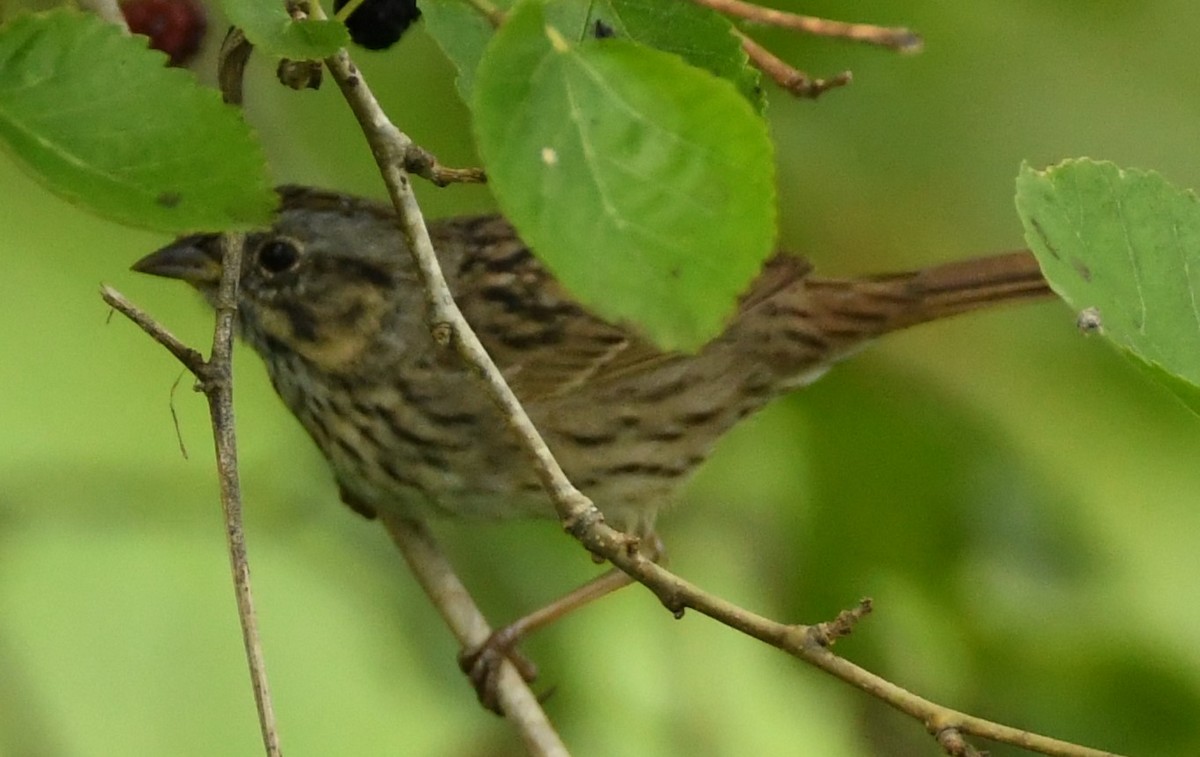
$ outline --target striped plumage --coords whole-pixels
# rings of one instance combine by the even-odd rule
[[[776,255],[751,287],[726,331],[695,355],[662,352],[629,331],[599,320],[574,302],[497,216],[438,221],[429,228],[456,299],[570,477],[620,528],[643,533],[724,432],[779,394],[812,381],[837,360],[883,333],[992,304],[1049,293],[1032,255],[1022,252],[945,265],[911,273],[859,279],[817,279],[800,257]],[[304,188],[284,187],[281,214],[272,230],[248,236],[239,307],[241,333],[263,357],[275,388],[330,460],[346,501],[365,514],[387,507],[409,515],[551,516],[553,511],[516,443],[459,359],[434,343],[424,319],[425,310],[410,258],[389,208],[368,201]],[[138,263],[138,270],[187,280],[211,296],[219,273],[219,242],[214,235],[181,239]]]

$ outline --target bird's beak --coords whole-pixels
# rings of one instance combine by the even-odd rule
[[[214,234],[198,234],[181,238],[137,261],[131,268],[137,272],[186,281],[196,287],[211,287],[219,283],[222,269],[221,238]]]

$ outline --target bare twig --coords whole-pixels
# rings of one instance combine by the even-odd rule
[[[452,344],[466,362],[479,371],[492,398],[525,442],[543,484],[551,494],[560,517],[569,530],[587,529],[590,523],[604,521],[599,510],[571,484],[546,446],[516,396],[508,386],[456,305],[439,264],[406,170],[403,164],[413,144],[388,118],[345,51],[341,50],[325,62],[360,124],[377,162],[400,220],[400,228],[410,247],[426,296],[429,322],[436,335],[442,334],[445,342]],[[631,540],[613,528],[606,531],[612,540],[609,549],[619,549]]]
[[[238,610],[263,740],[268,755],[281,755],[281,750],[253,601],[244,534],[233,405],[232,348],[244,236],[240,234],[227,234],[222,237],[222,275],[215,303],[217,317],[207,375],[202,378],[203,388],[209,403],[218,465],[221,500]]]
[[[655,593],[667,608],[679,615],[688,607],[776,647],[864,691],[920,721],[936,738],[947,739],[947,732],[964,733],[1060,757],[1112,757],[1106,753],[987,721],[928,701],[832,653],[828,647],[833,640],[846,634],[870,608],[866,602],[829,623],[815,626],[789,625],[770,620],[704,591],[653,562],[637,549],[638,541],[608,526],[598,508],[569,481],[516,397],[455,304],[441,270],[411,186],[404,159],[413,143],[389,120],[344,49],[324,61],[359,122],[385,182],[424,288],[431,330],[440,343],[451,344],[481,380],[488,395],[501,410],[508,425],[516,432],[556,510],[563,527],[592,553],[604,557]],[[313,15],[324,15],[314,4]]]
[[[491,634],[491,629],[424,524],[389,516],[386,512],[380,512],[380,518],[422,587],[464,648],[471,649],[485,642]],[[497,692],[500,707],[507,718],[514,722],[529,752],[535,755],[567,755],[567,751],[534,695],[513,665],[507,661],[502,664]]]
[[[414,144],[407,151],[404,161],[405,170],[426,179],[437,186],[444,187],[454,183],[486,183],[486,174],[482,168],[451,168],[442,166],[432,153]]]
[[[186,373],[186,370],[181,372],[171,386],[169,398],[169,408],[176,437],[182,457],[186,460],[189,459],[187,448],[183,438],[175,403],[175,394],[181,380]]]
[[[885,47],[904,53],[918,53],[924,45],[921,37],[907,28],[877,26],[870,24],[848,23],[776,10],[740,0],[692,0],[696,3],[726,15],[754,23],[778,27],[812,35],[839,38]],[[742,32],[735,29],[751,64],[766,74],[779,86],[797,97],[815,99],[828,90],[849,84],[853,78],[848,70],[827,79],[813,78],[782,60]]]
[[[764,7],[739,0],[692,0],[698,4],[711,8],[722,14],[757,23],[793,30],[812,35],[839,38],[880,46],[906,53],[919,52],[923,45],[921,36],[906,28],[886,27],[869,24],[843,22],[792,13]]]
[[[867,616],[873,609],[873,604],[871,598],[863,598],[855,608],[841,611],[833,621],[818,623],[812,627],[814,636],[819,644],[828,647],[833,645],[838,640],[850,635],[859,622]]]
[[[815,79],[793,67],[741,32],[737,32],[743,48],[752,64],[761,71],[766,74],[781,88],[798,97],[815,99],[828,90],[848,85],[852,80],[852,74],[848,71],[844,71],[828,79]]]
[[[265,749],[269,757],[277,757],[282,754],[254,608],[244,534],[233,408],[231,359],[242,241],[241,235],[227,235],[223,240],[223,272],[216,302],[216,320],[211,357],[207,362],[199,352],[185,345],[143,311],[110,287],[102,286],[101,295],[105,302],[123,314],[177,358],[196,378],[208,401],[213,428],[224,524],[245,651]]]
[[[101,297],[109,305],[134,323],[181,362],[185,368],[198,378],[202,377],[206,369],[204,357],[200,352],[188,346],[159,324],[151,317],[110,286],[104,284],[101,288]]]
[[[965,740],[957,729],[949,728],[938,732],[934,737],[945,753],[953,757],[983,757],[985,753],[980,752]]]

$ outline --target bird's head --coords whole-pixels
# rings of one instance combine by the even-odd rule
[[[264,357],[288,350],[334,373],[352,365],[374,341],[396,309],[416,308],[415,319],[420,320],[420,303],[408,292],[415,292],[410,257],[392,214],[383,206],[346,196],[298,187],[282,187],[279,191],[283,204],[272,228],[244,235],[237,318],[243,335]],[[134,263],[134,271],[186,281],[214,305],[223,268],[225,237],[219,234],[197,234],[184,237]]]

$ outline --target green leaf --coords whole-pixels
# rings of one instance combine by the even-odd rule
[[[128,37],[91,14],[62,10],[40,15],[22,16],[0,30],[0,138],[24,167],[56,193],[99,214],[130,225],[172,233],[252,227],[267,223],[277,202],[266,176],[264,154],[235,108],[222,104],[217,91],[200,87],[188,71],[166,67],[164,54],[147,49],[145,37]]]
[[[529,244],[578,298],[606,319],[635,322],[664,349],[695,349],[717,334],[772,247],[775,233],[774,163],[765,123],[730,83],[684,63],[678,57],[620,39],[591,39],[573,45],[548,21],[542,2],[527,2],[518,7],[494,38],[477,72],[474,109],[477,137],[496,199]]]
[[[1017,206],[1025,227],[1025,235],[1053,289],[1077,310],[1088,310],[1099,331],[1196,411],[1200,412],[1200,275],[1200,202],[1192,192],[1177,189],[1156,173],[1121,169],[1108,162],[1069,160],[1042,172],[1023,166],[1017,181]]]
[[[349,35],[343,23],[333,20],[305,19],[301,21],[293,20],[286,10],[285,3],[271,0],[221,0],[221,6],[230,22],[243,30],[248,40],[264,51],[276,57],[303,60],[321,59],[335,53],[338,49],[349,44]]]
[[[760,73],[750,65],[730,22],[715,11],[692,3],[669,0],[569,0],[550,4],[547,8],[548,16],[565,39],[573,43],[597,36],[597,21],[620,38],[628,39],[680,56],[689,63],[731,81],[760,112],[765,108],[765,94],[759,85]],[[475,74],[494,31],[489,21],[466,0],[429,0],[421,5],[426,28],[458,70],[457,85],[464,102],[472,103]],[[502,0],[494,5],[501,11],[509,9],[512,0]]]

